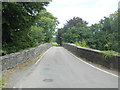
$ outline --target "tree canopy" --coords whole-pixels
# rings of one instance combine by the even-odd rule
[[[5,52],[6,50],[6,54],[9,53],[15,52],[28,48],[33,47],[41,43],[43,43],[50,42],[52,38],[53,34],[54,31],[58,23],[57,18],[56,18],[50,13],[46,11],[45,6],[46,6],[50,3],[48,2],[3,2],[2,5],[2,48]]]
[[[112,14],[108,17],[105,17],[98,22],[100,23],[93,24],[90,26],[88,26],[88,22],[79,17],[74,17],[66,22],[63,28],[58,29],[58,30],[59,31],[55,32],[56,27],[59,23],[56,17],[55,17],[49,12],[45,9],[45,5],[46,6],[50,3],[48,2],[3,2],[2,5],[2,50],[5,52],[2,54],[6,54],[16,52],[25,49],[29,48],[34,47],[42,43],[47,43],[52,41],[53,36],[57,33],[56,38],[57,43],[61,45],[65,42],[70,43],[74,43],[78,45],[96,49],[101,50],[111,50],[120,52],[120,48],[118,46],[120,43],[119,37],[119,32],[118,32],[120,24],[119,15],[120,17],[120,11],[116,12]]]
[[[105,17],[98,22],[100,23],[92,24],[91,26],[87,26],[88,23],[81,18],[77,17],[74,17],[68,21],[67,22],[64,26],[63,28],[59,29],[58,28],[57,41],[58,41],[62,43],[63,42],[79,44],[79,45],[92,48],[94,49],[103,50],[111,50],[120,52],[118,46],[120,41],[118,39],[119,35],[118,37],[118,26],[119,22],[118,20],[118,16],[120,12],[116,12],[112,14],[109,17]],[[60,36],[62,39],[62,40],[61,42]]]

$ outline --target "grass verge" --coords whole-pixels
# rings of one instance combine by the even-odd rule
[[[109,50],[107,51],[102,51],[102,53],[103,53],[105,58],[109,58],[115,56],[120,56],[120,53],[115,51]]]
[[[0,80],[0,90],[2,90],[2,88],[4,88],[6,84],[5,81],[1,75]]]
[[[87,41],[80,41],[82,42],[78,41],[80,42],[74,42],[74,44],[76,44],[78,46],[89,48],[89,47],[86,42]]]
[[[58,46],[60,45],[55,42],[52,42],[52,46]]]

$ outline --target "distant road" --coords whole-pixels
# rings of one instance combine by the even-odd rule
[[[28,69],[28,71],[23,73],[25,74],[22,76],[20,78],[17,82],[15,82],[13,87],[16,88],[118,88],[118,78],[112,75],[105,73],[90,66],[81,61],[72,55],[66,50],[62,47],[51,47],[42,57],[42,58],[33,65],[32,64],[32,69]],[[22,71],[21,70],[21,75],[22,75]]]

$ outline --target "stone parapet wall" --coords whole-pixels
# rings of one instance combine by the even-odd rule
[[[46,43],[48,44],[42,44],[34,48],[31,48],[27,50],[24,50],[20,52],[13,53],[3,56],[0,57],[0,61],[1,63],[0,64],[3,64],[1,65],[0,66],[2,66],[2,71],[12,68],[13,68],[20,64],[24,63],[29,60],[31,60],[35,58],[39,55],[46,51],[48,49],[52,46],[51,43]]]
[[[114,56],[105,58],[103,53],[101,51],[88,48],[77,46],[75,44],[65,43],[63,45],[64,49],[65,48],[77,56],[88,61],[101,65],[111,69],[119,70],[120,72],[120,67],[117,67],[120,65],[118,65],[120,62],[120,56]]]

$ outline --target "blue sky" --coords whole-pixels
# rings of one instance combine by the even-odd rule
[[[80,17],[84,20],[86,20],[89,24],[90,25],[96,23],[98,23],[100,20],[101,19],[105,16],[108,16],[116,11],[118,7],[118,4],[119,0],[52,0],[52,2],[50,2],[49,6],[46,7],[47,11],[51,12],[55,17],[57,17],[60,23],[58,27],[59,28],[63,27],[63,26],[66,22],[68,20],[74,17]]]

